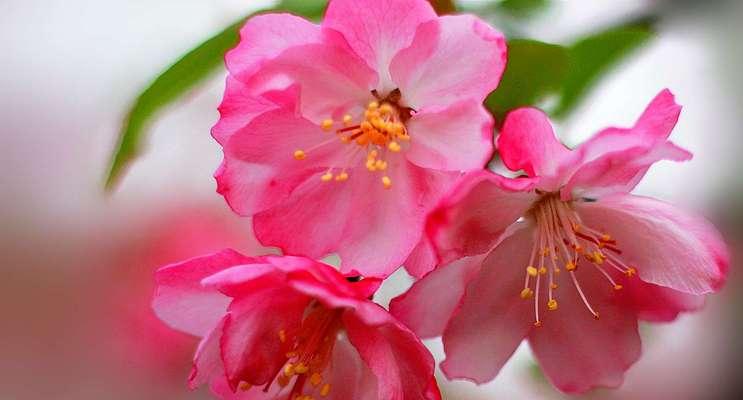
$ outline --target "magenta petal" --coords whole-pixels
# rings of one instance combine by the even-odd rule
[[[503,35],[475,16],[469,15],[445,16],[420,25],[411,46],[403,50],[393,59],[391,67],[392,78],[401,90],[405,102],[415,109],[424,110],[430,107],[445,107],[467,99],[481,104],[486,96],[497,87],[506,63],[506,45]]]
[[[158,317],[175,329],[199,336],[204,336],[214,328],[223,316],[229,302],[229,298],[216,291],[202,287],[201,280],[206,277],[234,265],[250,263],[251,259],[231,250],[226,250],[210,255],[191,259],[184,262],[170,265],[162,268],[157,271],[155,276],[157,287],[153,302],[153,308]]]
[[[413,250],[404,263],[404,266],[407,272],[413,277],[420,278],[425,275],[439,264],[436,250],[433,244],[425,234],[418,244]]]
[[[231,74],[241,80],[246,81],[248,77],[260,68],[265,60],[275,57],[288,48],[299,45],[321,42],[322,36],[320,27],[302,18],[289,14],[265,14],[250,18],[240,32],[240,41],[237,47],[227,53],[226,57],[226,64]]]
[[[513,111],[508,114],[504,122],[501,133],[497,139],[497,147],[505,165],[513,171],[523,170],[531,177],[541,177],[539,187],[546,191],[553,191],[561,186],[564,182],[563,171],[572,160],[571,152],[556,137],[549,119],[542,111],[532,108],[522,108]]]
[[[447,377],[468,379],[478,383],[484,383],[492,380],[517,348],[532,327],[533,319],[533,303],[522,299],[519,295],[523,287],[524,268],[528,264],[534,232],[533,227],[523,223],[514,229],[513,233],[504,239],[486,258],[479,273],[473,276],[459,308],[448,324],[443,336],[443,340],[446,357],[441,367]]]
[[[474,274],[478,273],[486,255],[461,258],[449,264],[435,269],[419,280],[405,293],[393,299],[390,304],[390,312],[419,336],[424,339],[439,336],[443,333],[451,316],[459,304],[464,294],[465,288]]]
[[[491,115],[481,106],[481,102],[473,100],[466,100],[442,109],[427,109],[415,114],[413,118],[408,122],[408,131],[413,139],[409,149],[405,154],[408,160],[421,167],[442,170],[465,171],[482,169],[492,156],[493,150],[493,120]]]
[[[362,360],[358,352],[351,344],[345,336],[338,339],[334,347],[333,352],[330,369],[330,375],[328,381],[333,385],[328,400],[345,400],[349,399],[368,400],[378,400],[377,388],[378,384],[376,378],[369,368]]]
[[[601,317],[597,321],[584,304],[574,286],[566,280],[570,277],[566,274],[559,279],[563,280],[556,294],[559,305],[558,311],[547,311],[545,306],[542,310],[542,327],[533,329],[529,337],[530,345],[546,376],[560,390],[567,393],[583,393],[594,387],[617,387],[622,383],[625,371],[640,357],[641,349],[640,338],[637,331],[637,316],[617,302],[615,298],[623,296],[622,291],[615,291],[598,272],[581,270],[576,275],[585,294],[591,305]],[[588,269],[589,265],[582,267]]]
[[[460,257],[485,253],[493,247],[502,232],[524,214],[536,199],[536,195],[528,191],[535,185],[532,179],[509,179],[488,171],[469,174],[449,194],[429,217],[427,225],[427,233],[435,245],[439,255],[439,261],[445,263]]]
[[[353,51],[366,61],[368,65],[379,73],[380,84],[377,88],[381,91],[386,91],[394,89],[389,73],[389,66],[394,56],[402,49],[410,45],[420,24],[437,18],[436,14],[428,2],[423,0],[367,0],[360,2],[356,0],[332,0],[328,6],[323,24],[324,28],[330,28],[339,32],[345,37]]]
[[[194,357],[193,366],[189,379],[189,386],[192,390],[201,385],[210,381],[213,376],[222,375],[224,370],[222,363],[219,343],[222,336],[226,316],[200,341]]]
[[[705,296],[689,294],[681,292],[668,288],[644,282],[639,279],[624,279],[622,282],[623,287],[621,295],[618,300],[636,313],[639,319],[652,322],[669,322],[674,320],[683,312],[699,311],[705,304]]]
[[[715,291],[721,287],[727,276],[729,257],[726,245],[714,227],[703,218],[658,200],[632,195],[617,194],[600,199],[596,202],[577,202],[576,209],[586,225],[609,233],[617,242],[622,252],[621,257],[624,262],[636,268],[640,278],[644,281],[691,294],[703,294]]]

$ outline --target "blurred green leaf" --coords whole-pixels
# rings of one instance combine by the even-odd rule
[[[225,52],[236,45],[240,28],[249,16],[237,21],[190,51],[156,77],[154,81],[139,95],[131,107],[124,122],[105,182],[105,190],[111,190],[122,176],[127,166],[140,154],[143,141],[149,125],[163,109],[193,89],[222,67]],[[321,16],[326,4],[326,0],[283,0],[275,9],[286,11],[313,19],[317,19]]]
[[[527,18],[546,8],[550,4],[550,0],[504,0],[496,4],[495,9],[498,12],[505,13],[518,18]]]
[[[536,104],[546,96],[559,90],[562,86],[568,71],[568,57],[567,50],[562,46],[526,39],[516,39],[508,41],[508,63],[499,87],[486,99],[486,106],[491,110],[498,121],[502,121],[502,119],[507,112],[518,107]]]
[[[573,110],[598,80],[629,55],[646,43],[654,36],[654,25],[656,21],[653,17],[647,17],[617,26],[579,40],[568,48],[569,60],[569,70],[560,94],[560,101],[551,114],[556,117],[563,117]]]

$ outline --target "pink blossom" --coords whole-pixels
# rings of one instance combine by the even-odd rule
[[[529,177],[512,180],[484,172],[467,177],[433,215],[428,227],[429,240],[441,261],[455,261],[426,275],[405,294],[393,301],[392,312],[423,337],[442,335],[447,357],[441,367],[449,378],[465,378],[481,383],[492,380],[523,339],[527,339],[535,356],[554,385],[567,393],[584,392],[595,386],[620,386],[624,372],[640,357],[640,340],[637,330],[637,319],[656,322],[673,321],[679,313],[697,310],[704,304],[704,295],[720,288],[726,278],[729,259],[727,249],[716,230],[704,219],[657,200],[628,194],[654,162],[664,159],[684,161],[692,155],[667,140],[681,110],[668,90],[659,94],[631,129],[607,128],[571,152],[556,139],[546,115],[536,109],[519,109],[508,115],[497,143],[504,162],[511,170],[524,170]]]
[[[202,337],[196,353],[189,382],[192,388],[207,382],[215,393],[225,399],[344,399],[400,399],[439,400],[440,396],[433,376],[434,361],[419,339],[380,306],[369,300],[381,282],[377,278],[351,282],[330,266],[306,258],[271,256],[248,258],[230,249],[215,254],[164,267],[156,273],[157,289],[153,305],[158,316],[173,328]]]
[[[223,147],[225,159],[216,174],[218,190],[237,213],[253,217],[255,234],[263,244],[280,247],[285,253],[317,258],[334,252],[341,256],[343,273],[385,277],[404,263],[421,238],[425,217],[461,173],[481,169],[492,155],[492,118],[481,105],[485,97],[497,86],[505,64],[504,36],[474,16],[465,15],[438,17],[426,0],[332,0],[321,26],[288,14],[267,14],[251,18],[241,31],[241,42],[226,58],[229,75],[219,121],[212,134]]]

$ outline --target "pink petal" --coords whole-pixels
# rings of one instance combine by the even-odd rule
[[[404,103],[415,109],[424,110],[429,107],[444,107],[467,99],[481,104],[487,95],[497,87],[506,63],[506,45],[503,35],[475,16],[469,15],[446,16],[424,23],[419,26],[411,46],[403,50],[392,60],[391,69],[392,78],[401,90]]]
[[[408,160],[421,167],[442,170],[467,171],[477,169],[482,169],[493,155],[493,118],[481,105],[481,101],[465,100],[445,108],[439,109],[426,109],[414,115],[407,125],[411,138],[411,145],[405,154]]]
[[[386,190],[380,182],[380,175],[363,171],[346,183],[353,181],[353,196],[350,201],[353,206],[346,229],[337,249],[342,261],[341,270],[347,274],[359,273],[364,276],[386,277],[402,265],[421,239],[421,235],[427,214],[455,181],[457,174],[437,171],[420,168],[400,158],[389,160],[387,172],[392,181],[392,187]]]
[[[466,257],[434,270],[418,281],[405,293],[393,299],[390,304],[390,312],[419,336],[424,339],[439,336],[443,333],[451,316],[464,295],[465,288],[473,275],[478,273],[485,255]]]
[[[219,345],[225,322],[228,317],[224,317],[200,342],[196,351],[193,363],[193,367],[189,379],[189,388],[194,389],[204,383],[208,382],[215,376],[223,375],[224,373]]]
[[[153,309],[159,318],[175,329],[183,331],[197,336],[204,336],[214,328],[223,316],[230,299],[217,291],[202,287],[201,280],[206,277],[234,265],[249,263],[252,260],[232,250],[225,251],[202,257],[194,258],[184,262],[170,265],[162,268],[157,271],[155,276],[157,287],[153,302]]]
[[[251,96],[243,83],[230,76],[226,77],[226,86],[223,101],[219,107],[220,117],[219,121],[212,129],[212,135],[219,144],[224,145],[230,136],[240,129],[246,126],[252,119],[261,114],[277,107],[273,102],[261,97]]]
[[[401,50],[411,44],[419,25],[425,22],[437,18],[435,12],[427,1],[421,0],[368,0],[360,2],[356,0],[332,0],[328,6],[323,24],[323,27],[338,31],[344,36],[355,53],[365,60],[368,65],[379,73],[379,83],[377,87],[381,92],[386,92],[395,88],[389,75],[389,67],[394,56]]]
[[[553,191],[565,183],[562,171],[571,160],[571,151],[556,138],[549,119],[543,112],[534,108],[520,108],[510,112],[507,116],[497,140],[497,146],[504,164],[512,171],[523,170],[527,175],[540,178],[539,187],[546,191]]]
[[[667,287],[690,294],[703,294],[715,291],[721,287],[727,276],[729,257],[726,246],[716,229],[703,218],[684,211],[664,202],[640,196],[618,194],[603,198],[596,202],[576,202],[576,209],[586,225],[608,233],[618,242],[618,247],[622,250],[621,259],[627,264],[636,268],[641,279],[647,282]]]
[[[368,400],[378,400],[377,388],[378,384],[376,378],[360,357],[359,353],[351,344],[346,337],[342,337],[337,340],[333,350],[332,359],[329,370],[330,375],[328,381],[331,383],[332,387],[328,400],[345,400],[349,399]]]
[[[692,154],[667,140],[679,117],[681,106],[675,103],[673,94],[665,89],[653,100],[633,127],[628,129],[618,128],[609,128],[597,134],[577,148],[574,155],[575,161],[574,175],[563,190],[563,198],[574,196],[598,197],[615,192],[630,192],[642,178],[653,163],[662,160],[685,161],[691,159]]]
[[[404,266],[407,272],[413,277],[420,278],[430,271],[438,265],[438,259],[435,247],[425,234],[418,244],[413,250],[404,263]]]
[[[523,300],[520,296],[524,282],[524,269],[528,266],[534,232],[533,227],[521,223],[486,258],[479,273],[473,276],[459,307],[449,322],[443,336],[444,348],[447,356],[441,367],[447,377],[468,379],[478,383],[484,383],[492,380],[516,349],[532,327],[533,321],[533,302]]]
[[[529,337],[531,347],[545,374],[555,387],[566,393],[582,393],[594,387],[617,387],[622,383],[624,372],[639,358],[641,351],[640,338],[637,331],[637,317],[632,311],[617,303],[617,298],[622,296],[622,292],[614,289],[598,271],[589,271],[590,265],[585,264],[575,274],[588,300],[595,311],[599,313],[600,319],[596,320],[585,306],[566,272],[560,276],[560,285],[555,294],[559,309],[548,312],[542,303],[541,307],[542,327],[533,329]]]
[[[503,230],[523,215],[536,199],[536,195],[530,192],[534,182],[530,179],[509,179],[488,171],[469,174],[450,193],[433,213],[429,217],[427,225],[427,233],[437,249],[440,261],[445,263],[461,257],[485,253],[495,244]]]
[[[639,279],[624,279],[622,283],[623,287],[621,295],[618,300],[636,313],[639,319],[652,322],[669,322],[675,320],[681,312],[699,311],[704,305],[705,301],[705,296],[688,294],[664,287],[647,283]]]
[[[378,399],[426,399],[430,393],[430,384],[434,371],[434,362],[433,358],[426,348],[414,334],[390,317],[390,322],[380,325],[370,326],[355,313],[345,313],[343,319],[348,338],[352,344],[357,350],[365,364],[369,367],[378,380]]]
[[[300,45],[320,42],[322,38],[320,27],[299,17],[289,14],[264,14],[250,18],[240,32],[240,41],[237,47],[227,53],[226,58],[227,67],[232,75],[240,80],[247,81],[248,77],[259,69],[266,60],[274,58],[288,48]]]
[[[285,287],[270,286],[237,299],[230,305],[220,344],[222,360],[228,380],[233,390],[242,379],[254,385],[266,384],[274,378],[275,373],[286,361],[279,336],[279,331],[284,330],[290,332],[298,329],[305,310],[312,299]]]

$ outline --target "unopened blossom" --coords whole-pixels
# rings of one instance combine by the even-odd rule
[[[505,64],[506,47],[501,34],[476,17],[468,15],[438,17],[426,0],[331,0],[320,26],[289,14],[266,14],[251,18],[243,28],[239,45],[226,56],[229,75],[219,121],[212,134],[223,147],[225,160],[216,174],[218,190],[237,213],[253,217],[255,234],[263,244],[279,247],[286,253],[316,258],[332,253],[340,254],[343,272],[385,277],[404,263],[420,239],[426,215],[462,173],[482,169],[492,155],[492,119],[481,103],[497,86]]]
[[[640,357],[640,340],[637,330],[637,319],[656,322],[673,321],[681,312],[698,310],[704,303],[704,295],[718,290],[726,278],[729,260],[727,250],[717,231],[704,219],[667,203],[629,193],[656,160],[687,161],[692,155],[667,139],[681,111],[668,90],[658,95],[631,129],[607,128],[572,151],[558,141],[545,114],[529,107],[509,113],[497,142],[504,164],[513,171],[523,170],[529,177],[511,180],[487,172],[471,175],[433,215],[427,231],[441,261],[455,261],[432,272],[393,302],[392,312],[423,337],[442,335],[447,357],[441,367],[450,378],[467,378],[481,383],[493,379],[524,338],[554,386],[565,392],[583,392],[595,386],[619,386],[626,370]]]
[[[202,337],[196,353],[189,382],[192,388],[207,382],[214,393],[224,399],[279,400],[388,400],[439,400],[440,396],[433,376],[434,366],[433,358],[417,337],[380,306],[369,300],[380,283],[377,279],[348,280],[332,267],[306,258],[271,256],[249,258],[231,250],[224,251],[162,268],[156,273],[157,289],[153,305],[158,316],[173,328]]]

